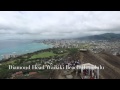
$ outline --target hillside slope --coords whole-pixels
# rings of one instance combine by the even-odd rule
[[[83,56],[83,62],[85,63],[89,63],[99,66],[99,65],[104,66],[104,70],[100,70],[100,78],[111,79],[116,79],[120,78],[120,58],[119,58],[116,56],[105,53],[94,54],[90,52],[84,52],[86,53],[81,52]]]
[[[105,53],[94,54],[90,52],[81,52],[80,51],[79,56],[83,58],[82,59],[80,57],[80,60],[82,60],[83,63],[90,63],[98,66],[102,65],[100,66],[104,66],[104,69],[102,70],[100,70],[100,79],[120,79],[120,58],[116,56]],[[66,79],[64,74],[65,70],[57,70],[52,74],[52,78],[57,79]],[[77,78],[75,79],[79,79],[81,78],[77,76],[76,78],[75,73],[71,73],[72,76],[73,74],[74,79]]]
[[[89,36],[79,38],[77,39],[88,40],[119,40],[120,38],[120,34],[108,33],[104,33],[106,34],[95,35]]]

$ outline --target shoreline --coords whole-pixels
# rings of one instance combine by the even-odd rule
[[[16,57],[12,57],[12,58],[16,58],[20,56],[23,56],[27,54],[31,54],[36,52],[39,51],[47,49],[52,48],[55,46],[51,44],[39,43],[41,44],[49,46],[48,48],[45,48],[33,51],[24,53],[22,54],[4,54],[0,56],[7,55],[18,55]],[[6,59],[2,58],[0,58],[0,61],[5,61],[9,59],[11,58]],[[37,43],[36,41],[35,43]]]

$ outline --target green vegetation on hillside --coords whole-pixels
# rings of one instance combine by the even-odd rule
[[[36,54],[31,57],[31,59],[40,58],[44,58],[52,56],[53,56],[57,55],[52,52],[41,52],[43,53]]]
[[[72,55],[76,54],[78,52],[78,48],[70,48],[69,50],[69,54]]]
[[[33,65],[37,63],[43,64],[47,61],[52,60],[58,59],[57,60],[63,57],[68,55],[69,54],[69,50],[61,48],[55,48],[51,49],[47,49],[31,53],[30,53],[16,57],[17,58],[13,58],[6,60],[0,62],[0,78],[11,78],[12,74],[16,73],[17,72],[22,71],[24,75],[22,78],[25,78],[28,73],[33,71],[38,72],[38,71],[41,73],[39,74],[44,73],[45,73],[43,69],[43,72],[42,70],[35,70],[37,71],[33,70],[9,70],[9,65],[20,66],[24,66]],[[58,62],[56,61],[51,62],[54,64]],[[46,73],[49,71],[47,70],[46,70]],[[45,75],[49,75],[47,74],[45,74]]]

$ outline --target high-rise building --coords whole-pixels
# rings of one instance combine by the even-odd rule
[[[9,59],[10,57],[10,55],[9,54],[5,54],[4,56],[3,54],[3,59]]]

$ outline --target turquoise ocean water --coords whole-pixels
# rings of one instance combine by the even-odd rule
[[[52,47],[52,45],[48,45],[41,43],[37,43],[30,41],[24,41],[10,40],[3,40],[5,41],[0,41],[0,61],[3,57],[3,55],[8,54],[15,54],[19,55],[28,53],[33,52],[39,50],[50,48]]]

